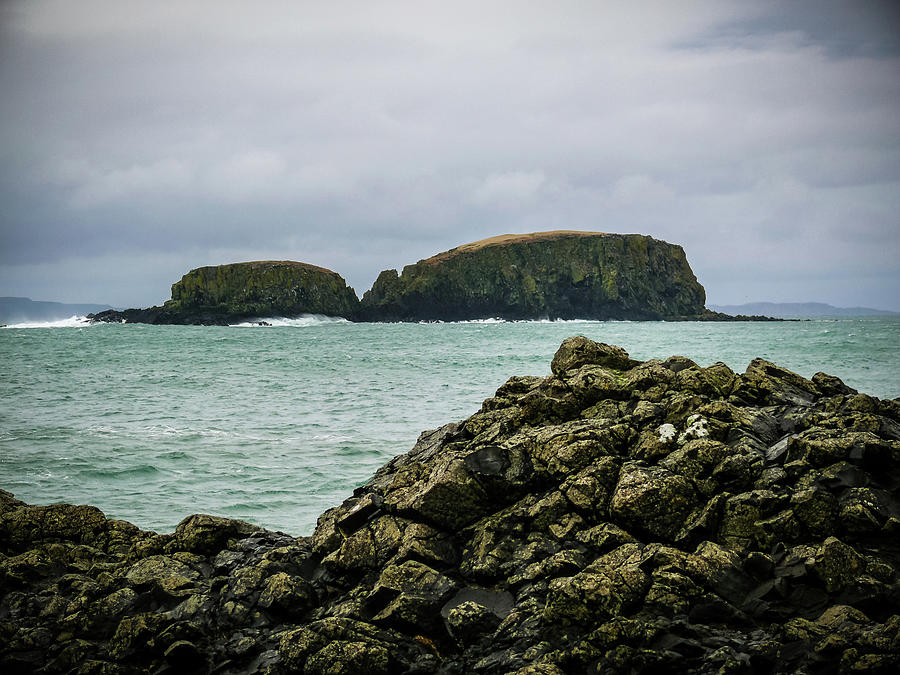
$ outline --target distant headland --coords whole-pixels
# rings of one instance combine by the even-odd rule
[[[450,321],[496,318],[515,320],[541,319],[650,320],[762,320],[768,317],[731,316],[705,308],[706,294],[690,267],[682,247],[644,235],[567,231],[509,234],[462,245],[403,268],[383,271],[361,301],[338,273],[312,264],[292,261],[254,261],[193,269],[172,286],[172,298],[160,306],[143,309],[109,310],[89,315],[91,321],[163,324],[223,325],[254,318],[319,314],[367,322]]]
[[[754,302],[738,305],[709,305],[710,309],[719,312],[730,314],[763,314],[767,316],[783,318],[843,317],[880,316],[900,316],[900,312],[864,307],[837,307],[826,303],[814,302],[794,303]]]

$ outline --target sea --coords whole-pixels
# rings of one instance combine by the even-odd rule
[[[127,520],[149,531],[170,532],[187,516],[199,512],[240,519],[296,536],[311,535],[319,514],[344,500],[390,458],[410,450],[421,432],[468,417],[512,375],[549,375],[551,358],[565,337],[579,335],[625,348],[633,358],[644,360],[682,354],[705,366],[721,360],[739,373],[758,356],[808,377],[820,371],[837,376],[859,391],[883,398],[900,397],[900,317],[829,318],[768,323],[620,322],[574,321],[373,324],[310,316],[220,327],[89,324],[77,317],[49,324],[23,324],[0,328],[0,487],[32,505],[60,502],[97,505],[109,517]]]

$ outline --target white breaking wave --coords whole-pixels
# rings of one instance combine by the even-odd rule
[[[84,316],[76,316],[74,315],[68,318],[49,321],[39,321],[41,322],[26,321],[15,323],[11,323],[5,326],[5,328],[53,328],[84,327],[94,325]]]
[[[347,319],[340,317],[333,317],[316,314],[307,314],[297,317],[290,318],[280,317],[259,318],[231,325],[235,327],[306,327],[346,323],[350,323]]]
[[[444,324],[442,323],[463,324],[495,324],[518,323],[549,324],[573,324],[596,323],[602,322],[600,320],[592,319],[550,319],[546,318],[538,319],[514,319],[492,318],[486,318],[482,319],[475,319],[455,321],[418,321],[422,324],[433,323]]]

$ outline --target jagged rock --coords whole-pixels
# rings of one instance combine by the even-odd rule
[[[413,450],[390,461],[341,505],[321,515],[312,538],[297,539],[238,521],[206,515],[188,516],[170,536],[148,533],[82,505],[29,506],[0,490],[0,669],[5,673],[346,673],[567,675],[586,672],[896,672],[900,666],[900,404],[855,393],[834,377],[818,374],[811,380],[759,359],[739,376],[720,363],[704,368],[683,357],[637,363],[618,347],[578,338],[564,341],[546,378],[512,378],[469,419],[421,435]]]
[[[596,365],[619,370],[627,370],[640,364],[628,357],[627,353],[623,348],[595,342],[582,336],[577,336],[565,339],[551,362],[551,370],[556,376],[561,376],[568,371],[586,365]]]

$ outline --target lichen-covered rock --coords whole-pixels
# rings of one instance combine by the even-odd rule
[[[636,319],[695,318],[705,313],[705,292],[689,267],[682,248],[647,236],[571,231],[557,231],[518,235],[506,235],[464,245],[405,267],[400,275],[394,270],[382,272],[361,303],[361,317],[372,320],[460,320],[491,317],[514,319],[550,317],[555,318]]]
[[[818,374],[811,380],[759,359],[738,375],[720,363],[705,368],[683,357],[636,363],[620,348],[573,337],[562,344],[547,378],[512,378],[469,419],[422,434],[412,450],[391,460],[341,505],[323,514],[311,539],[298,539],[225,518],[197,514],[185,519],[170,536],[149,533],[81,505],[29,506],[0,490],[0,673],[355,673],[572,675],[576,673],[898,672],[900,658],[900,405],[858,394],[835,378]]]

